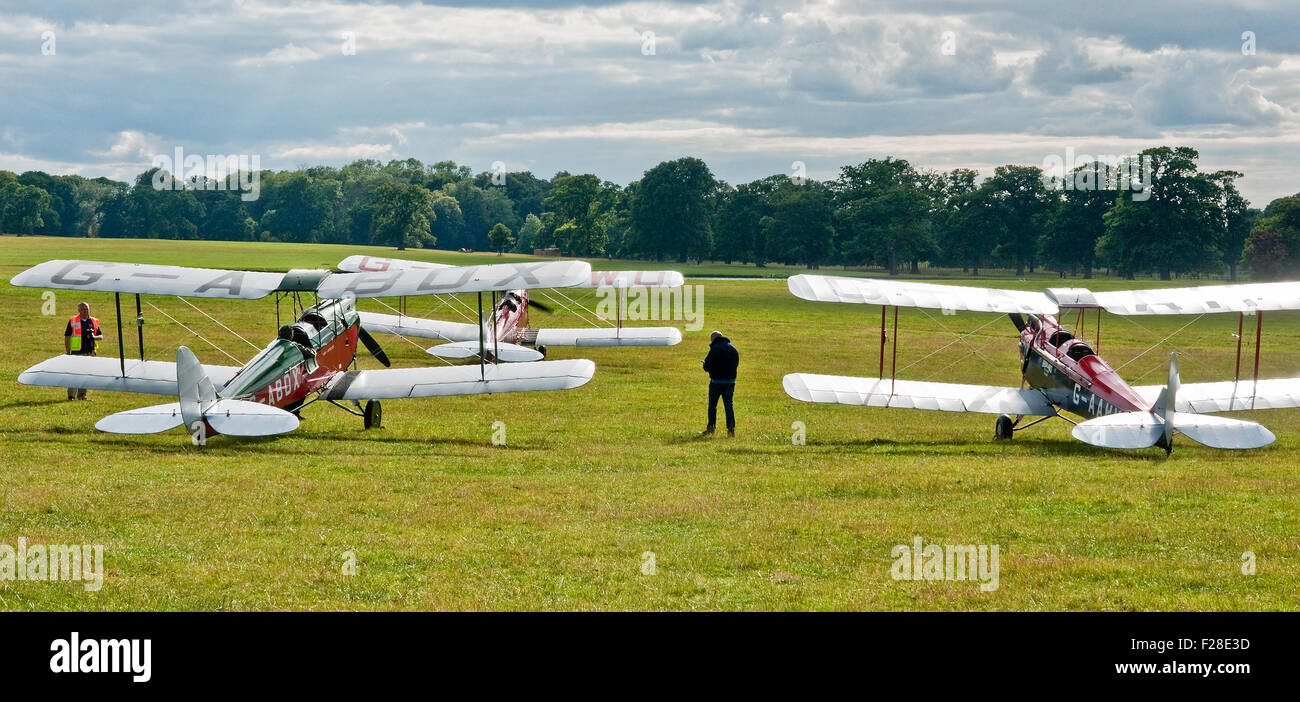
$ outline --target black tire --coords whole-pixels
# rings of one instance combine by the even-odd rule
[[[366,403],[364,410],[364,425],[365,429],[378,428],[382,426],[382,406],[380,402],[376,400],[371,400]]]
[[[1014,422],[1010,416],[1003,414],[998,417],[995,424],[995,431],[994,438],[997,440],[1010,440],[1013,436]]]
[[[537,351],[542,354],[543,358],[545,358],[547,353],[547,348],[543,345],[536,347]]]

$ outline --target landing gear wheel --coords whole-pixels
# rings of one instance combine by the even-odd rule
[[[1013,419],[1008,415],[1003,414],[998,417],[995,424],[995,432],[994,436],[995,440],[1009,440],[1013,437],[1014,423]]]
[[[536,347],[537,351],[542,354],[543,358],[545,358],[547,353],[547,349],[545,345]]]
[[[382,413],[382,406],[380,402],[376,400],[371,400],[366,403],[364,410],[364,425],[365,429],[369,429],[381,427]]]

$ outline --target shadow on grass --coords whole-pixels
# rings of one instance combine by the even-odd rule
[[[253,450],[257,455],[290,457],[301,456],[318,456],[343,460],[360,457],[404,455],[438,457],[483,458],[484,452],[451,451],[456,448],[515,454],[551,450],[554,443],[544,438],[514,445],[494,446],[489,441],[446,437],[395,437],[378,435],[372,432],[362,435],[351,435],[321,432],[295,432],[280,436],[240,437],[221,435],[210,437],[202,448],[193,445],[189,437],[183,432],[175,431],[161,434],[176,441],[142,443],[142,439],[129,435],[100,434],[96,445],[117,449],[136,450],[144,449],[153,454],[192,454],[197,451],[226,456]],[[42,444],[62,444],[64,435],[84,433],[80,429],[55,426],[9,430],[3,433],[17,443]],[[407,452],[393,450],[407,447]],[[99,433],[91,427],[85,431]],[[24,438],[13,439],[16,434]]]
[[[774,444],[770,446],[722,446],[722,452],[735,455],[764,456],[783,455],[792,450],[810,451],[825,455],[829,453],[870,456],[924,455],[1005,457],[1007,453],[1014,452],[1029,456],[1044,456],[1082,458],[1126,458],[1147,461],[1165,460],[1166,455],[1162,450],[1136,451],[1120,451],[1095,447],[1081,442],[1044,439],[1011,443],[998,443],[959,439],[920,440],[875,439],[809,440],[805,446],[794,447],[784,444]]]
[[[39,400],[29,400],[12,402],[4,405],[0,405],[0,410],[7,410],[48,406],[73,402],[62,397],[57,399]]]

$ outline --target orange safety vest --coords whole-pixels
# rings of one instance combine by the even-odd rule
[[[82,330],[81,325],[82,321],[80,315],[76,314],[71,317],[69,321],[72,331],[70,341],[70,349],[73,353],[82,351]],[[99,320],[93,316],[88,319],[93,334],[97,336],[100,332]],[[92,352],[94,348],[94,342],[92,339],[91,346]]]

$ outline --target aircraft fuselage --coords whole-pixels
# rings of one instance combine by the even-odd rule
[[[1028,386],[1042,391],[1049,401],[1063,410],[1089,419],[1118,412],[1145,411],[1150,409],[1145,400],[1139,395],[1085,342],[1076,338],[1051,315],[1029,315],[1027,320],[1012,316],[1021,332],[1020,349],[1023,377]]]

